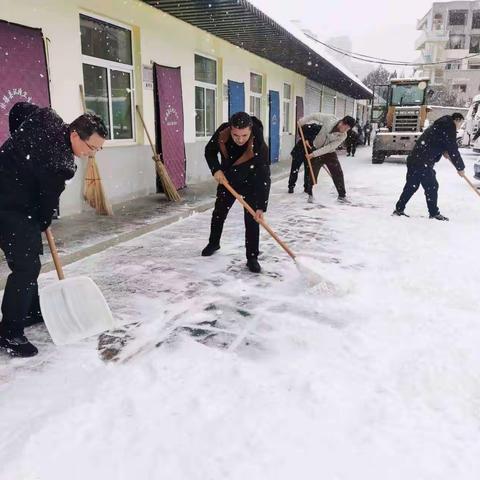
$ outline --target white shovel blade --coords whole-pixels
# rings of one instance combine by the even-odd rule
[[[76,342],[88,337],[99,334],[106,330],[113,328],[114,324],[112,314],[104,297],[97,285],[89,277],[74,277],[59,281],[42,289],[40,293],[40,304],[43,317],[48,330],[55,344],[62,345]]]

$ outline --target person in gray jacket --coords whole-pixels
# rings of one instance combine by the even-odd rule
[[[340,201],[344,201],[346,197],[343,172],[335,150],[344,142],[347,137],[347,133],[355,124],[355,119],[350,116],[346,116],[340,120],[333,115],[320,113],[315,113],[299,119],[299,125],[301,126],[311,123],[318,123],[322,127],[313,142],[313,148],[307,157],[311,162],[314,176],[316,181],[321,167],[326,165],[331,174],[334,183],[338,193],[338,197]],[[309,202],[313,201],[312,192],[312,182],[310,174],[307,178],[306,192],[309,196]]]

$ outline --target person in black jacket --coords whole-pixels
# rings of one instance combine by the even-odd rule
[[[101,149],[108,133],[101,119],[94,115],[86,114],[79,117],[69,125],[64,123],[53,109],[40,107],[26,103],[17,103],[11,110],[9,116],[10,136],[0,148],[0,247],[4,253],[11,272],[6,283],[1,309],[2,317],[0,324],[0,348],[6,349],[12,356],[32,356],[39,352],[24,336],[24,328],[29,316],[41,317],[39,306],[37,281],[41,266],[39,255],[43,253],[41,233],[49,227],[60,196],[65,187],[65,182],[74,176],[75,170],[74,156],[83,157]]]
[[[456,133],[464,119],[459,112],[452,115],[447,115],[438,119],[418,138],[414,147],[407,159],[407,169],[406,184],[393,212],[394,216],[408,216],[404,212],[407,203],[421,184],[424,190],[430,218],[439,220],[448,221],[447,217],[441,215],[437,205],[438,193],[438,186],[434,164],[439,161],[442,155],[448,155],[460,176],[464,176],[465,166],[458,149],[456,138]]]
[[[232,115],[229,122],[221,125],[209,141],[205,149],[205,157],[212,174],[218,183],[216,202],[212,216],[210,237],[207,245],[202,252],[202,256],[210,256],[220,248],[220,242],[224,223],[230,209],[236,200],[223,185],[226,180],[250,205],[257,212],[254,219],[245,209],[244,216],[246,235],[245,247],[246,245],[247,266],[253,273],[260,273],[261,268],[258,262],[259,246],[259,221],[263,219],[267,208],[270,184],[269,150],[264,140],[262,123],[255,117],[251,116],[244,112],[239,112]],[[221,162],[217,159],[220,152]]]
[[[288,193],[294,193],[294,189],[298,178],[298,174],[301,166],[304,165],[304,191],[308,193],[309,183],[308,175],[310,175],[309,168],[305,156],[305,148],[303,145],[302,138],[299,138],[291,152],[292,161],[290,174],[288,182]],[[321,124],[311,123],[301,126],[308,151],[311,152],[314,139],[318,134],[322,128]]]

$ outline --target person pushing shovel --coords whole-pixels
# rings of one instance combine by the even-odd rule
[[[313,141],[313,151],[305,157],[311,161],[315,181],[317,179],[321,167],[325,165],[329,171],[338,193],[338,201],[346,201],[346,193],[343,172],[335,150],[346,140],[348,131],[355,126],[355,119],[350,116],[346,116],[339,121],[334,115],[319,113],[314,113],[299,120],[299,126],[301,127],[312,122],[321,125],[321,129],[315,137]],[[313,202],[312,180],[311,174],[306,177],[306,192],[309,196],[308,201]]]
[[[430,219],[434,219],[442,221],[450,220],[440,213],[437,203],[439,186],[434,168],[435,163],[441,159],[442,155],[448,156],[460,176],[464,177],[465,165],[457,147],[456,133],[465,118],[458,112],[438,118],[430,127],[425,130],[417,140],[413,149],[407,158],[407,167],[406,184],[392,214],[396,216],[408,216],[404,211],[408,202],[421,185],[424,190]]]
[[[0,148],[0,247],[4,253],[11,272],[7,280],[1,307],[2,317],[0,324],[0,347],[13,356],[28,357],[36,355],[39,350],[23,335],[26,322],[33,323],[42,319],[39,305],[37,281],[41,266],[39,255],[43,253],[41,233],[49,227],[60,196],[65,187],[65,182],[73,177],[76,169],[73,156],[85,157],[101,149],[109,133],[100,117],[90,114],[81,115],[68,126],[52,108],[43,108],[24,102],[14,104],[9,114],[10,136]]]
[[[232,115],[229,122],[221,125],[209,141],[205,149],[205,157],[212,174],[218,183],[216,202],[212,215],[210,235],[208,243],[202,252],[202,256],[211,256],[219,249],[223,226],[229,211],[235,202],[235,198],[224,185],[226,181],[250,204],[255,212],[254,218],[247,210],[244,210],[246,256],[248,269],[254,273],[261,273],[261,267],[258,261],[259,247],[259,225],[258,221],[262,221],[267,207],[270,188],[270,172],[269,151],[263,136],[263,124],[255,117],[251,116],[245,112],[239,112]],[[218,153],[222,157],[219,163]]]

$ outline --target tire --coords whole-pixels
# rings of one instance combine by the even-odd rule
[[[376,141],[374,140],[373,144],[372,153],[372,164],[380,164],[384,163],[386,155],[385,152],[383,152],[378,149],[378,145]]]

